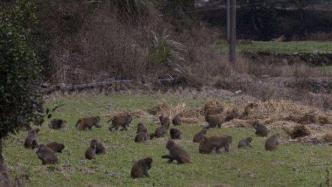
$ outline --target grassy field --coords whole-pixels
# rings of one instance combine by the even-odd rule
[[[250,42],[241,42],[238,44],[238,48],[239,52],[265,52],[275,54],[284,54],[305,53],[332,54],[332,46],[331,42],[306,41],[294,41],[290,42],[264,41],[252,41]],[[221,52],[227,52],[228,50],[228,46],[226,42],[222,41],[218,43],[218,47],[223,51]]]
[[[66,144],[66,148],[62,154],[58,154],[61,163],[53,166],[42,166],[40,161],[32,150],[24,149],[22,143],[26,134],[25,131],[6,140],[5,155],[12,176],[26,174],[30,177],[27,186],[37,187],[54,186],[142,186],[170,186],[174,187],[191,186],[213,186],[223,184],[231,186],[292,186],[311,187],[320,185],[325,186],[327,178],[332,179],[332,146],[322,145],[317,146],[294,143],[283,144],[276,152],[266,152],[263,147],[264,138],[255,137],[253,129],[211,129],[207,135],[233,135],[233,142],[230,153],[203,155],[198,153],[198,145],[191,142],[193,135],[201,129],[201,124],[185,124],[179,128],[184,132],[184,139],[177,142],[191,154],[193,163],[186,165],[169,164],[159,157],[167,152],[165,145],[168,138],[156,139],[143,144],[137,144],[133,141],[138,120],[136,118],[128,132],[109,132],[105,116],[102,120],[103,128],[85,132],[78,132],[73,126],[79,117],[87,115],[105,115],[109,110],[116,111],[142,109],[150,108],[163,100],[174,104],[178,102],[186,102],[188,106],[195,107],[202,105],[203,99],[193,100],[189,98],[173,96],[167,97],[162,95],[156,96],[139,96],[117,95],[112,96],[96,95],[81,95],[79,96],[71,96],[57,97],[48,101],[46,105],[51,106],[55,104],[66,104],[54,116],[68,120],[69,127],[63,131],[50,130],[45,124],[41,129],[39,137],[39,143],[44,143],[55,141]],[[148,156],[152,156],[154,160],[150,172],[151,177],[133,180],[129,175],[133,161]],[[84,160],[84,153],[91,138],[97,138],[103,141],[107,148],[107,154],[99,156],[93,161]],[[236,145],[239,140],[248,136],[254,137],[253,144],[254,148],[249,150],[238,150]],[[150,132],[158,126],[146,118],[144,121]],[[330,172],[329,177],[326,172],[327,168]]]

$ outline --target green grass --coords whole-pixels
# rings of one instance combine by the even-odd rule
[[[107,96],[82,95],[61,97],[48,100],[47,106],[62,103],[66,105],[55,114],[55,117],[67,119],[69,125],[68,129],[63,131],[50,130],[45,124],[40,130],[39,143],[46,143],[50,141],[57,141],[65,144],[66,148],[62,154],[58,154],[61,163],[53,166],[42,166],[40,161],[32,150],[24,149],[22,145],[26,132],[22,132],[15,136],[11,137],[6,141],[5,154],[12,176],[23,174],[29,174],[28,186],[38,187],[53,186],[140,186],[213,186],[219,184],[227,184],[231,186],[303,186],[313,187],[325,182],[327,176],[325,170],[332,171],[332,146],[322,145],[317,146],[294,143],[284,144],[276,152],[266,152],[263,147],[264,138],[255,137],[253,129],[213,129],[209,131],[208,135],[233,135],[233,143],[230,153],[203,155],[198,153],[198,145],[191,142],[193,135],[202,128],[197,124],[186,124],[180,127],[184,134],[184,139],[177,142],[191,154],[193,163],[186,165],[169,164],[159,157],[166,153],[165,144],[168,138],[158,139],[150,141],[145,144],[136,144],[133,140],[138,120],[136,118],[129,131],[110,133],[107,128],[106,119],[102,118],[103,128],[85,132],[79,132],[73,126],[79,117],[86,115],[105,115],[109,109],[116,111],[124,110],[147,109],[163,100],[174,104],[178,102],[185,102],[190,106],[194,107],[202,105],[202,100],[193,100],[189,98],[174,96],[135,96],[121,95]],[[133,161],[147,156],[152,156],[154,160],[150,172],[151,177],[133,180],[129,175]],[[89,142],[93,138],[101,139],[107,147],[107,154],[98,157],[93,161],[84,160],[84,154]],[[254,148],[249,150],[238,150],[236,146],[238,141],[248,136],[254,137],[253,144]],[[151,132],[158,126],[151,121],[144,121]]]
[[[331,54],[332,52],[332,42],[328,42],[308,41],[294,41],[290,42],[264,41],[254,41],[250,42],[245,42],[241,43],[241,41],[238,45],[238,50],[240,53],[243,52],[265,52],[275,54],[291,54],[298,53]],[[218,43],[218,47],[220,48],[222,52],[227,52],[228,50],[228,46],[226,42],[222,41]]]

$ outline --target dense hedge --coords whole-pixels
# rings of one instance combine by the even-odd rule
[[[34,41],[33,30],[31,29],[36,22],[35,9],[35,3],[31,0],[21,0],[12,6],[8,6],[7,9],[1,8],[0,17],[0,140],[5,137],[10,133],[14,133],[23,127],[27,127],[35,120],[41,116],[42,108],[42,101],[40,93],[41,75],[42,68],[41,61],[35,49]]]

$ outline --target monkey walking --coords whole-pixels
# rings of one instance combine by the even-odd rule
[[[248,138],[240,140],[238,146],[238,148],[252,148],[251,143],[253,139],[250,137],[248,137]]]
[[[111,122],[112,122],[110,127],[109,128],[110,132],[111,131],[115,130],[116,131],[121,127],[122,127],[121,131],[125,130],[129,130],[127,129],[132,121],[132,117],[130,113],[122,113],[120,114],[119,114],[115,116],[110,120],[109,119],[108,123]]]
[[[42,162],[42,165],[51,164],[56,164],[58,163],[58,159],[54,151],[45,145],[43,144],[41,144],[37,146],[37,150],[36,153],[38,157]]]
[[[225,149],[225,152],[229,152],[230,146],[230,145],[232,142],[232,137],[230,136],[222,136],[220,137],[214,136],[210,137],[205,137],[204,136],[203,141],[200,142],[199,149],[199,153],[204,154],[211,154],[214,149],[216,153],[220,153],[220,149],[223,148]]]
[[[30,149],[35,149],[37,146],[38,145],[37,141],[37,137],[39,130],[40,132],[39,128],[35,128],[37,129],[33,129],[29,131],[28,130],[28,134],[26,138],[24,143],[24,147]]]
[[[163,155],[162,158],[168,159],[168,163],[172,163],[175,159],[176,160],[178,164],[192,163],[191,162],[191,158],[187,152],[182,148],[175,143],[174,141],[170,140],[169,140],[166,145],[167,150],[168,148],[169,154],[167,155]]]
[[[201,143],[199,142],[203,141],[204,138],[207,133],[207,129],[205,128],[201,130],[201,131],[194,135],[193,140],[194,143]]]
[[[134,164],[131,170],[131,177],[135,179],[135,178],[148,177],[150,176],[148,172],[149,169],[151,169],[153,160],[151,157],[147,157],[145,158],[140,160],[134,163]]]
[[[75,125],[78,130],[87,130],[87,129],[91,130],[94,125],[97,128],[101,128],[100,121],[100,117],[98,116],[94,116],[92,117],[87,117],[81,118],[77,121],[76,125]]]

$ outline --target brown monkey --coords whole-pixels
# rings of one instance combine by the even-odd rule
[[[54,151],[45,145],[43,144],[41,144],[37,146],[37,150],[36,153],[38,157],[42,162],[42,165],[51,164],[56,164],[58,163],[58,159]]]
[[[240,140],[238,146],[238,148],[251,148],[251,146],[252,148],[251,143],[253,139],[250,137],[248,137],[248,138]]]
[[[67,122],[66,120],[58,119],[52,119],[48,124],[49,128],[57,130],[57,129],[61,129],[66,127],[67,126]]]
[[[171,128],[170,131],[170,135],[171,139],[181,139],[182,132],[178,129],[175,128]]]
[[[105,147],[102,142],[99,141],[95,139],[92,139],[90,142],[90,147],[91,147],[95,146],[93,145],[96,144],[96,152],[97,156],[99,154],[105,154],[106,150]]]
[[[254,108],[258,107],[258,104],[254,103],[249,103],[249,104],[245,106],[244,111],[241,116],[242,118],[247,117]]]
[[[120,128],[118,127],[122,127],[121,131],[124,130],[128,130],[127,127],[129,127],[129,126],[132,121],[132,117],[130,113],[123,113],[119,114],[113,117],[109,122],[111,121],[112,123],[109,129],[111,131],[116,130],[116,131]]]
[[[146,132],[142,131],[142,132],[137,133],[134,140],[136,143],[146,142],[145,141],[149,140],[149,134]]]
[[[233,110],[228,110],[226,113],[225,117],[224,122],[227,122],[239,117],[240,115],[237,109],[235,108],[231,109]]]
[[[78,130],[84,130],[88,129],[91,130],[94,125],[97,128],[101,128],[100,121],[100,117],[98,116],[94,116],[92,117],[87,117],[81,118],[77,121],[76,125],[75,125]]]
[[[217,128],[215,127],[221,128],[222,123],[224,122],[224,118],[225,118],[224,114],[218,114],[214,115],[208,115],[205,117],[206,121],[207,123],[208,121],[208,127],[206,128]]]
[[[194,135],[193,140],[194,143],[200,143],[204,138],[207,133],[207,129],[203,128],[205,129],[202,129],[201,131]]]
[[[145,127],[143,123],[139,123],[137,126],[137,130],[136,133],[143,132],[148,132],[146,127]]]
[[[222,113],[224,109],[220,102],[216,101],[211,101],[207,103],[206,103],[204,107],[204,114],[207,115],[213,115]]]
[[[65,147],[64,144],[59,143],[55,142],[51,142],[46,145],[46,146],[55,152],[62,153],[62,151]]]
[[[91,140],[90,147],[86,150],[85,154],[85,158],[89,160],[95,159],[96,157],[97,143],[99,143],[95,140]]]
[[[276,134],[275,134],[268,138],[265,143],[265,149],[268,151],[272,151],[276,150],[278,146],[280,143],[280,134],[278,133]]]
[[[257,121],[255,121],[253,125],[253,127],[254,127],[256,131],[255,134],[258,136],[264,137],[268,136],[268,132],[269,132],[266,126]]]
[[[200,142],[199,149],[199,153],[205,154],[209,154],[210,153],[214,150],[217,152],[215,153],[220,153],[220,149],[224,147],[225,151],[228,152],[229,152],[230,145],[232,142],[232,137],[230,136],[222,136],[220,137],[214,136],[210,137],[205,137],[204,136],[203,141]]]
[[[164,128],[169,129],[171,121],[170,123],[170,121],[169,117],[162,115],[158,117],[160,118],[159,119],[161,126],[166,127]]]
[[[94,145],[96,147],[96,151],[94,152],[98,155],[99,154],[105,154],[106,151],[104,150],[106,150],[104,145],[99,141],[95,139],[92,139],[90,142],[90,148],[92,147],[93,149]]]
[[[167,155],[162,156],[162,158],[168,159],[168,163],[170,163],[176,160],[178,164],[191,163],[191,159],[189,155],[184,149],[177,145],[176,144],[174,141],[170,140],[169,140],[166,145],[167,150],[168,148],[169,154]]]
[[[155,130],[155,132],[151,134],[150,135],[150,139],[156,138],[160,138],[165,136],[167,133],[167,129],[163,126],[159,127]]]
[[[24,145],[25,148],[32,149],[36,148],[38,144],[37,141],[37,135],[40,130],[38,129],[40,128],[35,128],[37,129],[33,129],[29,131],[28,130],[28,134],[25,140]]]
[[[135,163],[134,164],[131,170],[131,177],[134,178],[138,178],[145,177],[143,176],[149,177],[148,170],[151,169],[153,160],[151,157],[147,157],[145,158],[140,160]]]
[[[177,114],[172,120],[173,125],[176,126],[180,126],[182,123],[181,119],[180,114]]]

